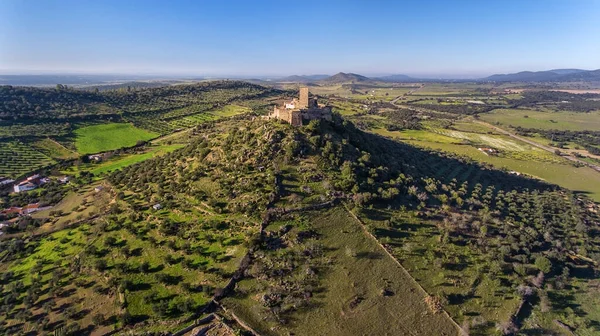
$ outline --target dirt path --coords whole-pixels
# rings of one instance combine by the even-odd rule
[[[535,147],[545,150],[554,154],[557,149],[553,147],[540,144],[534,141],[521,136],[517,135],[506,130],[490,124],[479,120],[475,120],[474,122],[492,129],[503,134],[511,137],[518,140],[529,144]],[[562,157],[571,161],[579,163],[588,166],[597,171],[600,172],[600,166],[589,163],[585,161],[579,159],[571,155],[562,155]],[[562,153],[568,153],[567,151]]]
[[[403,97],[405,97],[412,94],[413,93],[425,87],[425,85],[421,85],[420,87],[414,89],[407,92],[403,94],[398,96],[391,101],[391,104],[395,104],[397,101]]]

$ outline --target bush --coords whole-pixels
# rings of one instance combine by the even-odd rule
[[[442,303],[439,297],[435,296],[428,295],[424,300],[426,304],[432,313],[436,314],[442,312],[443,308]]]

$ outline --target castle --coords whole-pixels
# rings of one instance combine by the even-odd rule
[[[309,99],[309,92],[307,87],[301,87],[299,91],[299,99],[294,98],[290,101],[286,102],[281,106],[275,106],[273,112],[267,117],[283,120],[294,126],[302,126],[304,120],[322,119],[331,120],[332,116],[331,107],[327,106],[319,106],[317,102],[316,98]]]

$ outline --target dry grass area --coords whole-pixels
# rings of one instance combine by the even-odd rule
[[[310,308],[297,312],[283,325],[266,322],[265,308],[256,300],[260,295],[251,292],[252,280],[244,280],[238,285],[249,294],[244,297],[229,298],[223,303],[246,322],[263,334],[270,335],[458,335],[458,329],[444,313],[432,311],[425,300],[426,295],[415,281],[370,237],[363,230],[358,222],[342,206],[329,211],[311,214],[310,219],[312,227],[320,237],[319,241],[332,264],[321,272],[320,289],[314,296]]]

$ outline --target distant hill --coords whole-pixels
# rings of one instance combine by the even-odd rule
[[[286,77],[279,79],[275,80],[278,82],[287,82],[304,83],[316,81],[318,81],[329,77],[329,75],[321,74],[316,74],[314,75],[294,75]]]
[[[353,73],[345,73],[341,72],[329,77],[321,80],[321,82],[326,83],[332,84],[335,83],[355,83],[372,82],[373,80],[365,76]]]
[[[518,82],[548,82],[571,81],[585,80],[588,81],[600,81],[600,70],[592,70],[594,71],[575,69],[554,69],[556,70],[540,71],[534,72],[526,71],[510,74],[497,74],[481,79],[487,81],[507,82],[511,81]]]
[[[409,76],[400,74],[395,74],[393,75],[384,76],[380,77],[374,79],[387,82],[411,82],[418,81],[418,80]]]
[[[585,72],[588,70],[576,69],[552,69],[554,70],[550,70],[548,71],[561,75],[572,74],[574,73]]]

